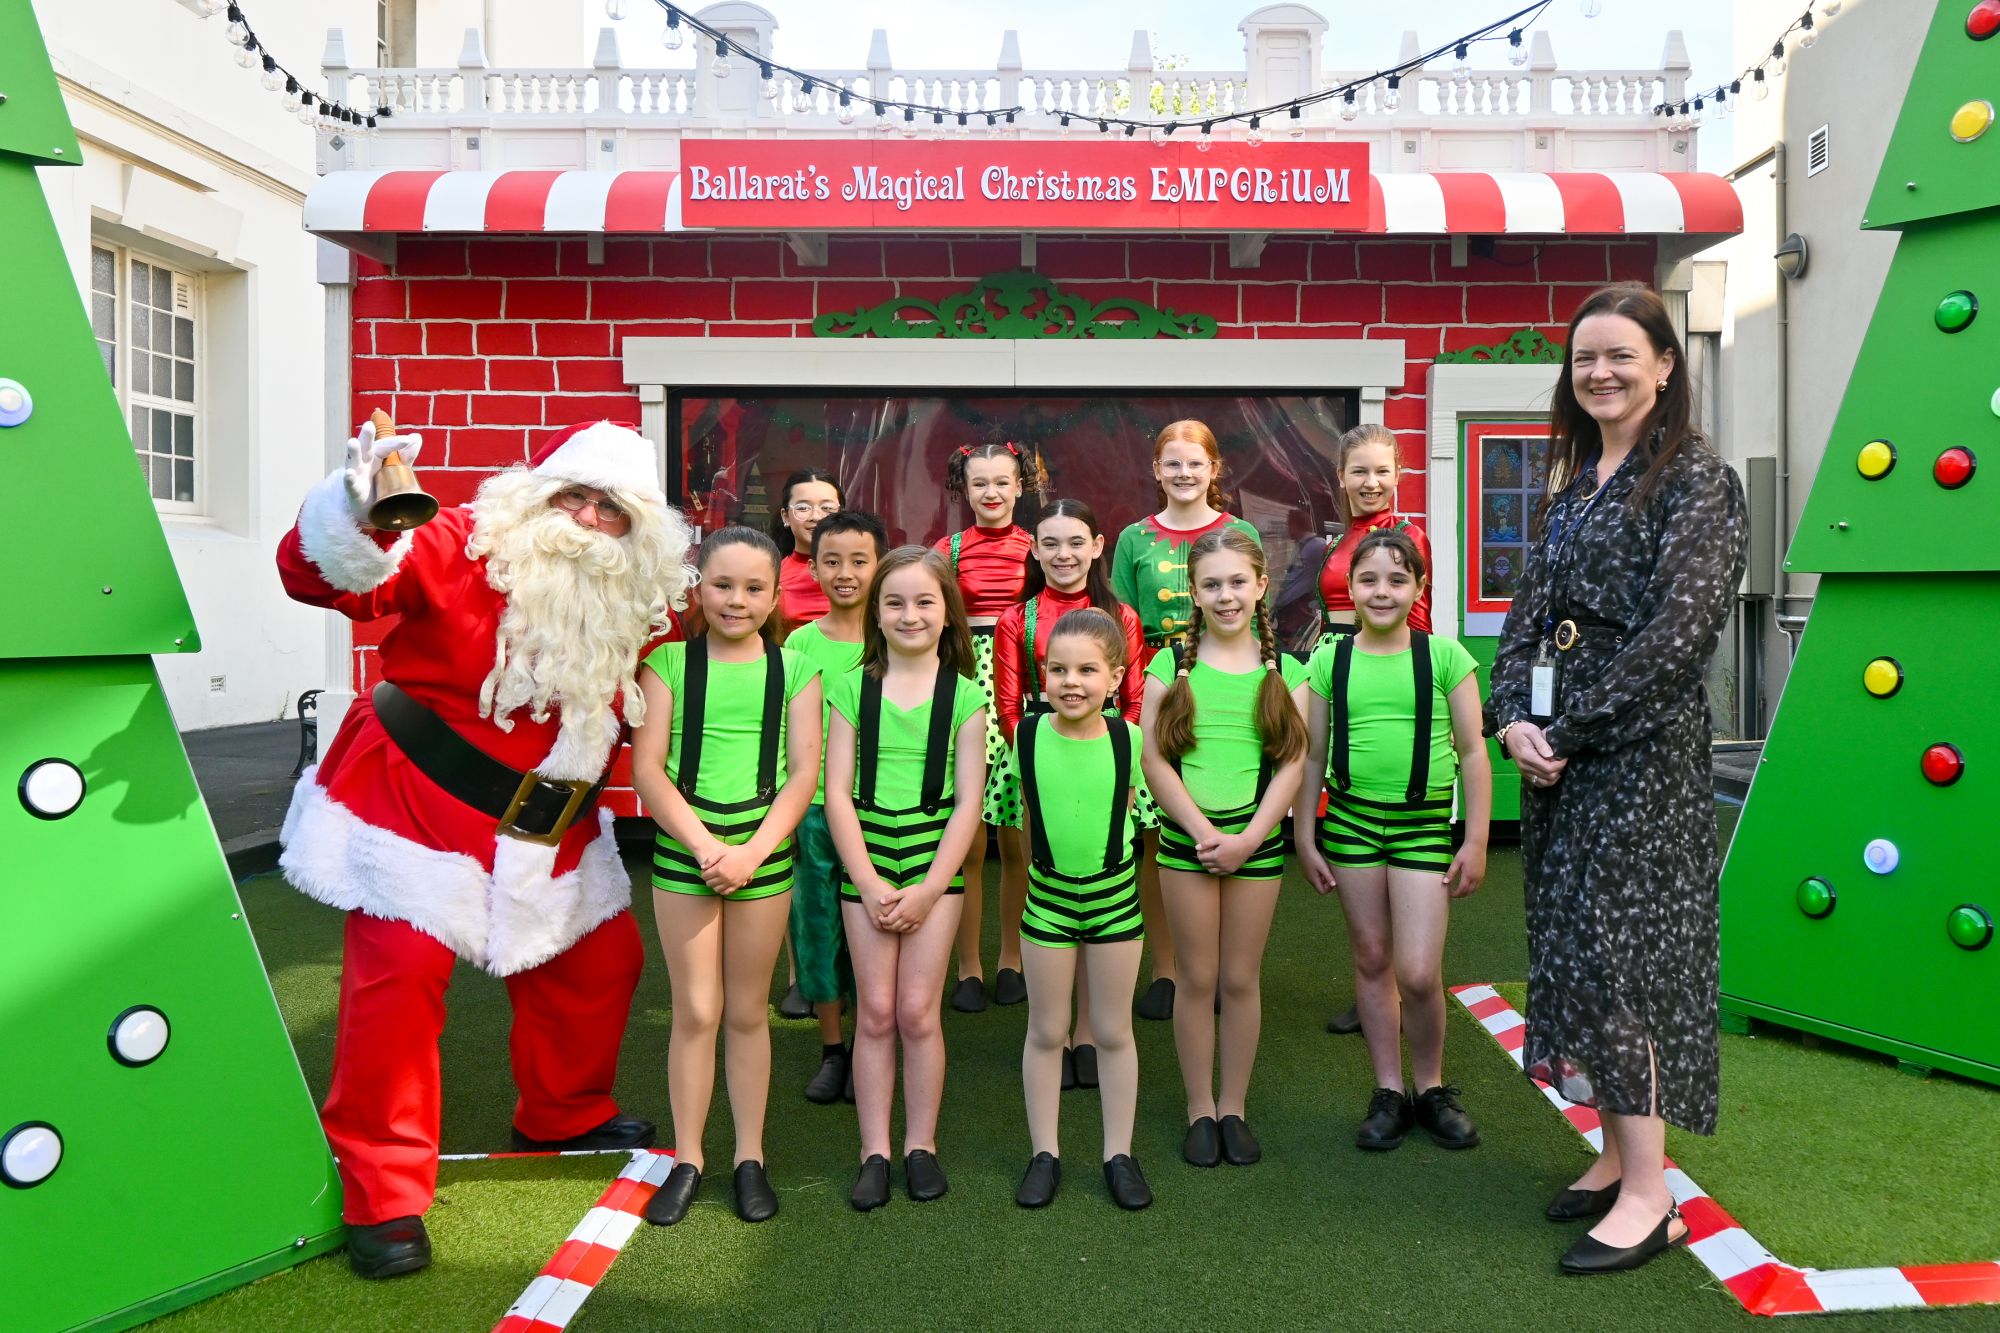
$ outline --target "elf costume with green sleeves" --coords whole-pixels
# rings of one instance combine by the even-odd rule
[[[1121,533],[1113,558],[1111,577],[1114,594],[1138,613],[1145,632],[1146,645],[1153,650],[1188,633],[1193,611],[1187,558],[1192,542],[1209,533],[1231,525],[1262,547],[1259,533],[1246,520],[1224,513],[1202,527],[1190,529],[1168,528],[1155,515],[1131,524]],[[1143,670],[1143,661],[1134,666]]]

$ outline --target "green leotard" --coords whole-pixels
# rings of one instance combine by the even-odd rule
[[[902,709],[880,691],[879,684],[858,668],[837,677],[830,691],[831,705],[857,732],[854,796],[856,811],[872,867],[891,885],[901,890],[918,884],[934,862],[954,803],[957,732],[986,702],[978,683],[940,667],[934,695],[912,709]],[[840,875],[840,896],[847,901],[861,901],[849,876]],[[951,700],[949,720],[939,721],[936,705],[947,696]],[[963,875],[955,870],[947,893],[963,893]],[[873,760],[869,763],[872,731]]]
[[[824,632],[821,621],[816,620],[795,628],[786,639],[785,648],[803,655],[816,665],[822,684],[822,739],[830,726],[833,682],[859,667],[864,645],[860,641],[848,642],[831,639]],[[824,768],[822,764],[813,804],[824,805]]]
[[[1113,555],[1111,574],[1114,595],[1137,611],[1149,643],[1157,644],[1165,637],[1187,633],[1193,610],[1187,566],[1188,549],[1197,538],[1224,527],[1236,527],[1261,547],[1261,539],[1255,528],[1239,517],[1225,514],[1197,529],[1168,529],[1153,516],[1131,524],[1121,533]]]
[[[1023,718],[1017,730],[1016,749],[1031,837],[1028,893],[1021,923],[1022,937],[1036,944],[1057,948],[1140,939],[1143,934],[1131,796],[1138,773],[1140,734],[1136,725],[1113,718],[1103,735],[1087,741],[1064,737],[1047,714]]]
[[[748,663],[704,661],[707,682],[700,702],[692,699],[687,680],[690,653],[705,653],[705,641],[663,644],[644,660],[674,696],[666,772],[710,832],[728,846],[750,841],[787,776],[787,716],[789,703],[818,675],[818,668],[805,655],[779,647]],[[652,882],[656,889],[699,896],[713,894],[702,881],[697,860],[681,842],[662,830],[657,834]],[[789,835],[731,900],[749,900],[784,893],[791,888],[793,849]],[[690,714],[699,710],[698,747],[691,750],[684,729]],[[770,660],[776,655],[778,689],[770,690]],[[683,782],[683,771],[694,756],[693,784]],[[776,713],[775,736],[767,733],[765,718]],[[765,768],[771,770],[768,785],[759,784]]]

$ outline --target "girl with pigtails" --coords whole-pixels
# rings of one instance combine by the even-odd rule
[[[1047,474],[1037,449],[1010,442],[960,446],[947,459],[947,492],[973,509],[974,526],[953,533],[936,544],[957,583],[973,638],[977,682],[985,697],[987,780],[982,812],[986,829],[998,833],[1003,903],[1015,903],[1016,911],[1002,914],[1003,955],[1018,958],[1019,905],[1026,893],[1026,862],[1020,831],[1020,788],[1007,763],[1007,743],[998,724],[994,692],[994,632],[1001,614],[1023,599],[1033,538],[1013,518],[1023,495],[1047,492]],[[976,834],[964,863],[965,899],[956,942],[958,982],[951,995],[952,1008],[965,1012],[983,1012],[987,1003],[980,949],[986,831]],[[997,973],[993,996],[998,1003],[1015,1005],[1026,998],[1025,980],[1016,968]]]
[[[1175,1042],[1187,1098],[1188,1127],[1181,1152],[1190,1165],[1254,1164],[1262,1150],[1246,1119],[1246,1102],[1261,1026],[1260,966],[1278,896],[1285,849],[1279,825],[1298,790],[1308,741],[1297,693],[1305,688],[1305,670],[1279,651],[1265,598],[1269,583],[1263,548],[1239,531],[1224,525],[1192,542],[1186,562],[1192,596],[1188,640],[1154,656],[1148,669],[1143,707],[1143,772],[1162,813],[1159,852],[1163,897],[1176,942],[1179,995],[1173,1011]],[[1218,1021],[1214,1000],[1219,986],[1222,999]],[[1220,1085],[1214,1080],[1219,1047]]]

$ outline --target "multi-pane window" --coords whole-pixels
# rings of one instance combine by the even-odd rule
[[[388,68],[391,64],[391,36],[392,20],[390,0],[377,0],[376,11],[376,68]]]
[[[134,447],[156,503],[163,509],[192,513],[197,507],[198,338],[199,288],[194,276],[110,247],[98,246],[92,249],[91,302],[94,332],[109,375],[126,413]]]

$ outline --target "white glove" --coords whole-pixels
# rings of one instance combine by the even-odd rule
[[[348,508],[357,521],[364,523],[374,494],[376,478],[386,457],[393,453],[398,453],[405,464],[414,466],[422,447],[422,436],[416,432],[377,438],[374,423],[363,422],[348,446],[344,478]]]

